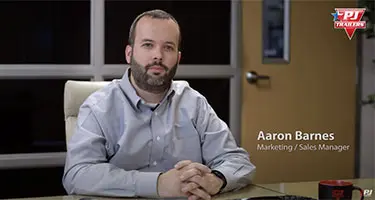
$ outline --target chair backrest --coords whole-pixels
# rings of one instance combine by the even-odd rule
[[[66,141],[67,143],[73,134],[76,126],[78,113],[80,107],[87,98],[89,96],[94,92],[102,88],[110,83],[109,81],[94,82],[92,81],[77,81],[69,80],[65,83],[64,94],[64,108]]]

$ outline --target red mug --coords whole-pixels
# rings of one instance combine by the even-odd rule
[[[352,192],[353,190],[357,190],[359,191],[361,195],[360,200],[364,199],[363,191],[360,187],[354,186],[352,182],[340,180],[323,180],[319,182],[319,200],[351,200],[352,198]]]

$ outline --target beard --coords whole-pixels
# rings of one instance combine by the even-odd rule
[[[158,94],[164,92],[169,89],[169,88],[176,73],[178,64],[177,63],[170,69],[161,62],[154,62],[145,66],[143,66],[136,61],[132,55],[131,57],[131,61],[130,65],[131,73],[132,74],[136,84],[141,89],[151,93]],[[163,68],[165,72],[164,75],[160,75],[162,74],[156,72],[152,75],[148,74],[148,70],[153,66],[159,66]]]

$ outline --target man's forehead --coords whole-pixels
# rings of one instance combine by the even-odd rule
[[[146,16],[147,17],[143,17],[139,20],[135,31],[137,38],[141,40],[146,39],[153,39],[149,37],[155,36],[154,32],[155,33],[162,32],[162,36],[177,36],[176,40],[179,36],[179,32],[178,25],[171,19],[160,19],[148,17]]]
[[[146,24],[148,25],[152,25],[156,23],[160,24],[162,23],[166,25],[170,25],[171,27],[175,27],[177,28],[178,26],[175,21],[169,18],[169,19],[154,18],[154,17],[149,16],[145,16],[141,18],[140,18],[138,22],[137,28],[139,24],[140,26],[141,24],[141,26]]]

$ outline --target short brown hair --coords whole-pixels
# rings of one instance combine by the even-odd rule
[[[178,26],[179,31],[179,35],[178,46],[180,50],[181,40],[181,34],[180,27],[176,19],[170,14],[162,10],[158,9],[153,9],[155,10],[152,10],[144,12],[136,17],[136,18],[133,22],[130,28],[129,37],[128,41],[129,45],[133,46],[134,45],[135,35],[136,26],[138,22],[141,18],[146,16],[149,17],[156,19],[172,19]]]

